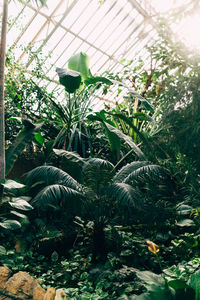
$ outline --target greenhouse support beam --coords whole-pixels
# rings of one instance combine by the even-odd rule
[[[34,37],[19,58],[18,60],[19,62],[31,47],[37,39],[38,37],[44,29],[49,23],[52,17],[57,11],[63,3],[64,0],[60,0],[60,1],[55,8],[52,13],[50,17],[47,18],[45,22],[41,27]],[[38,10],[34,13],[38,14],[39,10]],[[23,0],[22,3],[24,3]],[[30,26],[31,22],[29,25]]]
[[[0,181],[4,179],[5,179],[5,133],[4,114],[4,82],[5,62],[6,42],[7,21],[8,19],[8,5],[7,0],[4,0],[3,5],[3,10],[2,25],[1,34],[0,55]]]
[[[72,4],[69,7],[64,13],[61,19],[60,20],[55,26],[52,31],[51,31],[43,42],[41,46],[37,49],[36,53],[38,53],[42,48],[48,41],[51,37],[53,34],[61,24],[62,22],[72,9],[76,4],[78,1],[79,0],[74,0]],[[34,59],[34,57],[30,59],[26,65],[27,68],[30,64],[31,64]]]

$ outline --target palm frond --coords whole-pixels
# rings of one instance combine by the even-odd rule
[[[94,192],[98,194],[98,191],[102,188],[100,187],[106,186],[111,179],[112,177],[112,171],[114,167],[114,165],[108,161],[102,159],[96,158],[92,158],[87,160],[83,166],[83,172],[85,180],[86,185],[94,190]]]
[[[143,166],[139,167],[134,171],[129,174],[124,180],[123,182],[129,184],[141,181],[143,182],[156,181],[157,183],[160,181],[162,181],[168,177],[169,177],[169,173],[168,170],[158,165],[148,163],[150,164]]]
[[[26,184],[30,186],[37,182],[44,182],[46,186],[47,185],[50,185],[58,183],[70,188],[71,188],[77,191],[81,191],[82,189],[80,184],[67,173],[60,169],[52,166],[41,166],[36,168],[29,172],[28,172],[27,176],[25,180]]]
[[[57,209],[60,207],[64,208],[69,212],[73,212],[80,213],[81,207],[84,197],[82,193],[80,193],[73,189],[59,184],[53,184],[55,185],[50,185],[42,189],[32,201],[32,204],[39,209],[45,211],[50,207]]]
[[[117,205],[121,206],[119,207],[130,208],[135,208],[140,209],[142,206],[143,202],[143,198],[141,193],[130,185],[125,183],[114,183],[107,188],[106,193],[109,198],[115,198],[117,201]]]
[[[123,182],[126,177],[127,177],[133,172],[139,168],[144,166],[150,163],[147,161],[135,161],[131,163],[126,165],[119,170],[116,174],[113,179],[114,182]]]

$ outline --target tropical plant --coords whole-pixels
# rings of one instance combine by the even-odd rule
[[[42,166],[32,170],[27,175],[25,183],[30,187],[33,198],[31,204],[38,209],[40,213],[44,212],[45,216],[47,211],[50,218],[58,225],[60,220],[53,217],[55,215],[64,222],[72,222],[75,216],[79,216],[94,222],[94,232],[93,239],[95,251],[105,252],[105,238],[104,227],[107,222],[116,223],[131,223],[137,217],[134,213],[135,209],[143,209],[144,202],[146,202],[147,193],[144,191],[155,190],[156,184],[159,190],[159,184],[164,184],[170,177],[166,169],[147,161],[135,161],[123,167],[117,172],[113,164],[108,161],[98,158],[92,158],[84,159],[75,153],[63,150],[55,149],[54,152],[66,161],[70,161],[70,170],[76,167],[76,172],[80,174],[78,181],[64,171],[56,167],[50,166]]]
[[[27,219],[27,217],[24,213],[28,211],[33,209],[33,207],[27,202],[31,199],[28,197],[23,196],[23,191],[25,187],[26,186],[22,184],[12,180],[3,180],[5,181],[1,181],[0,185],[2,186],[3,194],[0,200],[0,237],[4,236],[11,230],[15,230],[21,228],[23,221],[23,220]],[[7,252],[3,246],[2,246],[0,246],[0,255]]]
[[[25,146],[34,140],[37,141],[38,137],[38,131],[41,127],[43,123],[41,123],[34,125],[33,123],[26,119],[22,120],[21,120],[24,125],[24,127],[18,134],[16,138],[8,148],[6,151],[6,175],[8,175],[12,168],[19,155],[22,153],[25,148]]]
[[[68,62],[68,69],[63,69],[57,68],[56,70],[58,74],[60,83],[65,86],[66,96],[66,102],[64,105],[59,103],[52,102],[56,110],[57,115],[61,117],[62,123],[62,127],[52,147],[63,148],[71,151],[75,151],[85,157],[88,155],[92,148],[90,143],[88,130],[85,124],[86,119],[93,100],[94,94],[101,83],[111,85],[111,81],[103,77],[96,77],[92,76],[89,66],[89,58],[86,54],[82,52],[71,57]]]

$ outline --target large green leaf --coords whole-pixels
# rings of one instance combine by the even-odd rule
[[[13,180],[9,179],[6,179],[2,182],[1,183],[4,187],[5,188],[9,190],[16,189],[20,189],[25,187],[25,185],[17,182]]]
[[[0,247],[0,256],[7,255],[5,247],[1,246]]]
[[[72,152],[60,149],[53,149],[54,153],[58,156],[63,157],[68,160],[73,161],[71,162],[77,163],[82,165],[84,163],[84,159],[77,153],[76,152]]]
[[[44,142],[44,138],[41,134],[40,132],[39,132],[35,134],[34,137],[37,142],[42,146],[43,146]]]
[[[188,282],[189,286],[193,288],[195,292],[195,300],[200,300],[200,270],[198,270],[198,271],[194,273],[191,277]]]
[[[151,290],[153,285],[165,286],[165,281],[161,275],[158,275],[150,271],[140,271],[136,273],[137,277],[141,279],[140,280],[144,281],[145,285],[145,287],[149,290]]]
[[[157,165],[150,163],[146,163],[146,164],[142,166],[138,166],[136,170],[133,170],[126,178],[125,177],[123,182],[126,183],[131,184],[129,183],[143,180],[141,181],[151,181],[158,182],[168,178],[168,171],[164,168],[158,165]]]
[[[103,83],[108,85],[112,85],[113,84],[110,80],[106,78],[101,76],[99,76],[93,77],[95,76],[87,78],[84,80],[84,83],[87,85],[97,83]]]
[[[116,134],[109,130],[107,124],[114,125],[112,126],[116,125],[111,121],[112,120],[106,119],[105,112],[104,110],[101,111],[94,114],[88,115],[88,119],[92,121],[97,121],[101,122],[103,128],[104,128],[106,136],[108,139],[111,151],[117,160],[119,160],[120,157],[121,141],[120,139]]]
[[[13,230],[17,229],[21,227],[21,225],[18,221],[14,220],[6,220],[1,222],[0,223],[0,227],[5,228],[3,229]]]
[[[8,151],[7,149],[5,153],[6,157],[6,175],[10,172],[17,158],[23,151],[25,147],[28,143],[34,139],[34,135],[37,130],[43,125],[42,123],[37,125],[32,124],[31,122],[27,120],[23,120],[23,122],[25,126],[25,128],[20,131],[20,132],[13,143],[9,146]]]
[[[87,186],[87,187],[91,188],[97,193],[98,193],[100,189],[108,185],[112,177],[112,173],[114,166],[113,164],[108,161],[98,158],[92,158],[87,160],[83,166],[83,171],[85,182]]]
[[[111,184],[106,190],[106,193],[109,198],[113,198],[117,199],[117,203],[122,207],[127,208],[141,208],[143,203],[143,198],[140,192],[131,186],[127,184],[121,183],[113,183],[115,184]]]
[[[142,294],[138,296],[128,298],[131,300],[176,300],[175,296],[172,290],[171,291],[168,287],[164,288],[159,286],[154,286],[152,291],[151,292]],[[186,300],[191,300],[193,299],[185,298],[183,299]]]
[[[33,209],[33,207],[25,200],[21,198],[12,198],[12,199],[9,203],[11,207],[26,211]]]
[[[32,185],[36,183],[37,182],[43,181],[45,185],[50,185],[58,183],[64,185],[73,189],[77,191],[79,191],[82,189],[80,184],[67,173],[60,169],[52,166],[42,166],[36,168],[29,172],[28,173],[26,178],[25,181],[28,185]]]
[[[81,52],[77,54],[73,56],[72,56],[68,62],[68,68],[72,70],[74,70],[80,73],[83,79],[88,79],[86,78],[91,77],[91,73],[89,69],[89,56],[86,54],[82,52]]]
[[[68,63],[68,68],[75,71],[80,72],[81,76],[82,77],[85,84],[88,85],[98,83],[103,83],[108,85],[112,85],[113,84],[112,81],[104,77],[100,76],[92,76],[91,72],[89,68],[89,56],[86,54],[82,52],[79,53],[71,57]]]
[[[176,279],[168,281],[168,285],[174,289],[175,290],[185,289],[189,287],[185,281],[179,279]]]
[[[139,158],[142,160],[144,160],[146,158],[145,155],[138,146],[134,143],[130,137],[126,135],[122,132],[116,128],[111,125],[107,123],[106,124],[106,125],[110,132],[114,133],[116,135],[120,138],[124,140],[133,150],[138,157]]]
[[[119,137],[116,134],[109,130],[109,129],[106,122],[102,121],[102,124],[105,130],[106,135],[108,139],[111,151],[116,157],[117,160],[119,160],[120,156],[121,145],[121,141]]]
[[[119,170],[115,176],[114,175],[113,181],[116,182],[123,182],[125,179],[127,177],[133,172],[137,170],[139,168],[147,165],[150,163],[147,161],[135,161],[129,164],[127,164]]]
[[[76,90],[80,87],[81,81],[81,77],[80,72],[75,71],[73,70],[69,70],[60,68],[56,68],[56,72],[57,72],[59,77],[59,81],[65,88],[68,93],[75,93]]]
[[[80,209],[82,202],[84,198],[84,195],[71,188],[58,184],[53,184],[55,185],[50,185],[41,190],[36,196],[33,200],[33,203],[38,209],[45,210],[45,211],[50,207],[57,209],[60,207],[65,208],[68,212],[72,212],[80,213]]]

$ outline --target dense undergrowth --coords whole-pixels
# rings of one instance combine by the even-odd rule
[[[199,148],[200,144],[199,135],[199,58],[184,54],[181,47],[168,42],[158,41],[154,48],[150,49],[150,69],[146,68],[143,61],[124,62],[124,71],[118,74],[105,72],[103,77],[94,77],[88,67],[86,54],[81,53],[70,59],[68,67],[74,71],[57,70],[61,82],[66,88],[66,101],[62,103],[57,102],[54,93],[48,93],[44,87],[39,87],[34,79],[27,76],[25,70],[17,65],[10,53],[7,59],[6,98],[6,141],[7,177],[17,181],[7,180],[1,183],[5,191],[1,198],[0,215],[1,219],[0,228],[1,232],[0,263],[9,267],[12,271],[25,270],[35,277],[43,287],[52,286],[64,289],[69,299],[199,299],[200,264],[199,251],[200,236],[199,227],[199,177],[200,171]],[[107,106],[99,112],[92,110],[92,102],[99,93],[105,95],[115,90],[116,107]],[[38,61],[37,69],[42,73],[42,66]],[[119,105],[120,95],[124,101]],[[77,70],[77,65],[85,67]],[[76,60],[81,64],[73,64]]]

